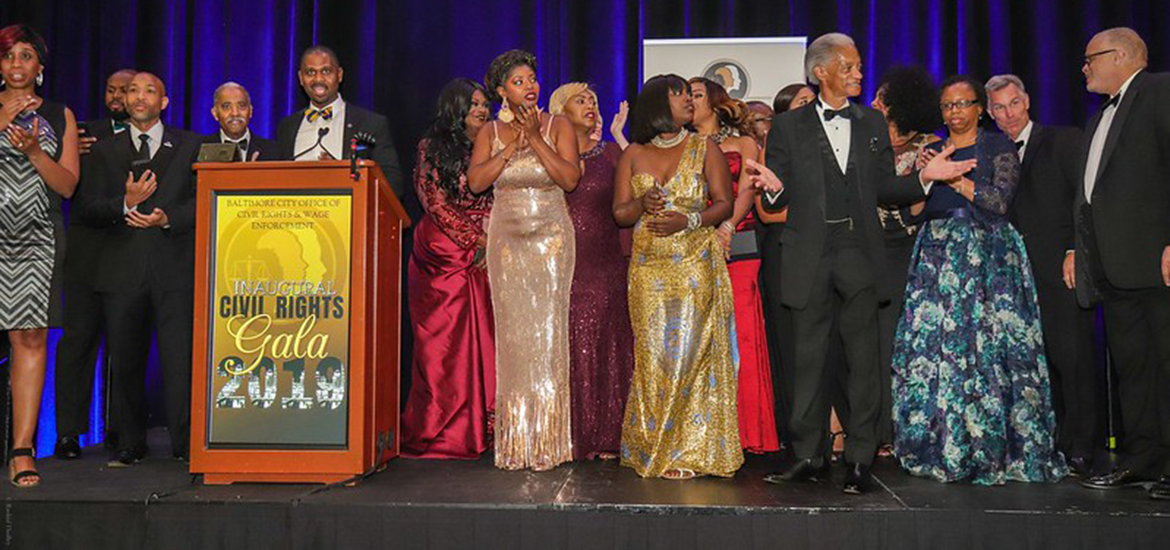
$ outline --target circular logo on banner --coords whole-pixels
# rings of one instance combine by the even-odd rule
[[[721,84],[726,90],[732,99],[742,100],[747,96],[750,89],[750,77],[743,65],[736,61],[729,59],[722,59],[712,62],[703,72],[703,76],[708,79]]]

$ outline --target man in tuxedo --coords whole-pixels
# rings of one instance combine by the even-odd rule
[[[990,115],[1003,133],[1016,143],[1021,160],[1021,171],[1018,188],[1009,212],[1011,222],[1023,237],[1031,264],[1036,285],[1058,424],[1057,446],[1065,455],[1074,475],[1087,476],[1091,470],[1094,451],[1105,441],[1101,423],[1104,402],[1096,366],[1093,340],[1095,317],[1093,310],[1080,308],[1071,285],[1075,236],[1073,211],[1080,171],[1076,163],[1083,145],[1080,129],[1041,125],[1030,119],[1030,100],[1023,83],[1016,75],[993,76],[986,84]]]
[[[108,76],[104,93],[104,103],[107,109],[107,117],[94,121],[90,121],[80,126],[84,134],[79,139],[79,146],[81,154],[87,154],[95,142],[112,136],[123,131],[128,128],[128,114],[125,106],[127,86],[136,73],[135,69],[122,69]]]
[[[1148,490],[1152,499],[1170,499],[1170,335],[1170,188],[1165,181],[1170,169],[1166,138],[1170,133],[1170,75],[1146,72],[1148,51],[1142,38],[1129,28],[1114,28],[1097,33],[1086,47],[1083,68],[1088,91],[1109,97],[1085,129],[1087,145],[1080,156],[1076,206],[1076,245],[1073,283],[1083,306],[1099,300],[1103,307],[1107,339],[1117,374],[1124,433],[1121,462],[1115,471],[1083,481],[1084,486],[1098,490],[1140,486],[1157,479]]]
[[[298,74],[301,86],[310,100],[310,105],[283,119],[278,126],[277,140],[281,158],[307,161],[318,160],[349,159],[352,153],[351,144],[355,136],[361,134],[372,148],[372,158],[381,168],[394,192],[401,198],[405,189],[402,171],[395,151],[386,117],[345,102],[340,95],[339,89],[344,77],[344,72],[335,53],[326,46],[317,45],[309,48],[302,54]]]
[[[848,101],[861,93],[861,59],[851,37],[831,32],[810,44],[805,57],[806,76],[819,88],[819,98],[810,105],[775,116],[768,138],[766,168],[775,178],[765,184],[763,207],[769,212],[788,208],[788,222],[781,239],[784,253],[780,268],[781,299],[792,311],[796,363],[792,372],[794,393],[789,420],[795,463],[789,470],[766,475],[765,480],[774,483],[815,480],[825,475],[828,440],[829,404],[826,399],[826,353],[834,320],[839,324],[848,370],[845,390],[850,411],[845,426],[845,493],[861,494],[871,487],[870,468],[876,453],[880,379],[877,325],[879,294],[875,278],[884,267],[884,243],[876,212],[877,204],[906,204],[923,200],[933,180],[950,180],[972,169],[974,161],[950,162],[951,147],[930,161],[923,171],[899,178],[895,173],[887,122],[879,111]]]
[[[74,459],[81,455],[80,436],[88,431],[89,411],[99,344],[104,331],[104,318],[100,297],[94,289],[93,267],[102,260],[102,231],[91,227],[79,216],[81,208],[70,208],[65,248],[64,287],[65,311],[62,336],[58,343],[55,367],[56,421],[58,438],[53,453],[59,459]],[[131,69],[121,69],[108,77],[104,93],[104,103],[107,109],[107,118],[79,125],[84,133],[79,139],[80,152],[86,155],[97,141],[111,138],[129,128],[125,103],[127,86],[137,72]],[[80,205],[96,186],[88,171],[84,170],[70,204]],[[117,413],[107,404],[107,443],[116,443],[116,432],[113,426]]]
[[[274,160],[280,160],[276,142],[257,136],[251,132],[249,127],[253,112],[250,94],[242,85],[234,82],[226,82],[215,89],[213,106],[210,112],[221,128],[218,133],[206,137],[205,143],[233,143],[240,149],[240,159],[244,162]]]
[[[159,116],[168,103],[164,82],[151,73],[138,73],[129,83],[127,98],[130,128],[114,138],[97,142],[86,159],[96,188],[81,206],[86,220],[106,230],[103,256],[96,266],[95,287],[102,296],[113,368],[111,399],[117,410],[119,440],[116,456],[108,463],[108,467],[127,467],[141,459],[145,451],[145,430],[142,420],[145,367],[151,344],[151,319],[157,336],[167,418],[174,457],[186,460],[189,455],[190,391],[191,373],[194,260],[195,182],[192,167],[202,140],[199,136],[163,125]]]

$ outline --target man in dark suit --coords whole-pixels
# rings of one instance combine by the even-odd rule
[[[80,125],[83,134],[79,139],[79,147],[82,154],[88,153],[95,142],[112,136],[128,128],[128,114],[125,107],[127,87],[130,81],[135,75],[136,71],[132,69],[122,69],[108,76],[104,93],[104,103],[107,109],[107,117]]]
[[[1094,451],[1104,443],[1102,424],[1104,400],[1096,366],[1093,340],[1095,319],[1094,311],[1079,307],[1075,293],[1070,286],[1075,242],[1073,211],[1080,171],[1076,161],[1082,149],[1082,133],[1076,128],[1041,126],[1030,119],[1030,100],[1023,83],[1017,76],[1008,74],[992,77],[987,83],[990,115],[1001,130],[1016,143],[1021,159],[1021,173],[1015,197],[1009,211],[1010,220],[1023,237],[1036,283],[1058,427],[1057,447],[1065,454],[1072,473],[1084,477],[1091,471]]]
[[[58,343],[55,366],[56,420],[58,438],[53,453],[59,459],[74,459],[81,455],[80,436],[88,431],[90,403],[99,344],[104,331],[104,319],[100,298],[93,287],[93,267],[101,261],[103,231],[88,226],[80,215],[80,208],[70,208],[65,248],[64,281],[65,311],[62,336]],[[125,100],[127,86],[137,71],[122,68],[107,79],[104,97],[108,117],[79,125],[84,134],[79,138],[80,153],[87,154],[97,141],[111,138],[128,128]],[[96,185],[84,169],[70,204],[79,206]],[[107,405],[107,443],[116,442],[116,433],[111,425],[117,413]]]
[[[310,105],[283,119],[278,125],[277,138],[281,158],[293,160],[318,160],[349,159],[352,153],[351,142],[359,133],[372,142],[372,158],[381,168],[391,187],[398,196],[402,196],[405,188],[402,171],[393,144],[386,117],[345,102],[340,96],[339,88],[344,76],[344,72],[335,53],[328,47],[317,45],[309,48],[302,54],[298,74],[301,85],[310,100]]]
[[[1145,482],[1161,478],[1148,489],[1152,499],[1170,499],[1170,354],[1170,186],[1165,182],[1170,169],[1166,138],[1170,133],[1170,75],[1147,73],[1148,52],[1144,41],[1130,28],[1117,28],[1099,32],[1086,46],[1083,70],[1089,91],[1108,96],[1100,112],[1088,123],[1077,188],[1076,217],[1075,287],[1083,306],[1100,299],[1103,306],[1107,339],[1117,374],[1124,433],[1121,462],[1117,470],[1082,482],[1085,487],[1101,489],[1143,486]]]
[[[94,193],[81,205],[86,221],[106,229],[104,252],[96,267],[95,286],[103,298],[113,370],[111,398],[118,414],[118,451],[108,467],[127,467],[141,459],[145,451],[145,430],[142,420],[143,387],[146,362],[151,343],[151,319],[157,335],[167,421],[174,457],[188,459],[189,441],[194,261],[195,184],[192,168],[202,138],[181,130],[165,127],[158,118],[168,102],[164,83],[154,75],[140,72],[130,82],[127,99],[131,128],[114,138],[98,142],[86,159],[96,184]]]
[[[779,179],[765,182],[764,207],[768,212],[788,208],[788,222],[781,241],[785,251],[780,268],[782,302],[792,309],[795,347],[794,393],[789,422],[796,464],[786,471],[767,475],[764,480],[775,483],[815,480],[824,475],[828,435],[829,404],[826,399],[826,355],[835,319],[839,324],[848,372],[845,390],[850,411],[845,424],[845,493],[862,494],[870,487],[870,467],[876,453],[880,379],[877,325],[879,294],[875,277],[884,267],[884,243],[876,212],[877,204],[905,204],[923,200],[932,180],[950,180],[968,171],[975,162],[950,162],[951,149],[945,150],[922,170],[905,177],[896,176],[887,122],[878,111],[847,101],[861,93],[861,60],[852,38],[833,32],[816,39],[806,52],[805,71],[811,82],[820,88],[817,102],[775,117],[769,134],[765,174]]]
[[[226,82],[215,90],[211,114],[219,124],[220,130],[217,134],[206,136],[205,143],[235,143],[240,151],[240,159],[245,162],[275,160],[281,159],[275,141],[262,138],[252,133],[249,127],[253,112],[253,108],[249,92],[241,85],[234,82]]]

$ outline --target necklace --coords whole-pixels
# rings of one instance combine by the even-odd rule
[[[659,135],[652,138],[651,143],[654,146],[663,149],[673,148],[679,144],[689,135],[689,131],[684,128],[677,133],[675,137],[668,139],[664,139]]]

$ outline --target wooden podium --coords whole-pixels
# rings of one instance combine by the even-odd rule
[[[204,483],[263,482],[326,483],[341,481],[381,467],[398,453],[400,328],[403,231],[411,222],[375,162],[359,161],[352,172],[350,161],[300,162],[196,163],[198,178],[190,472],[204,475]]]

